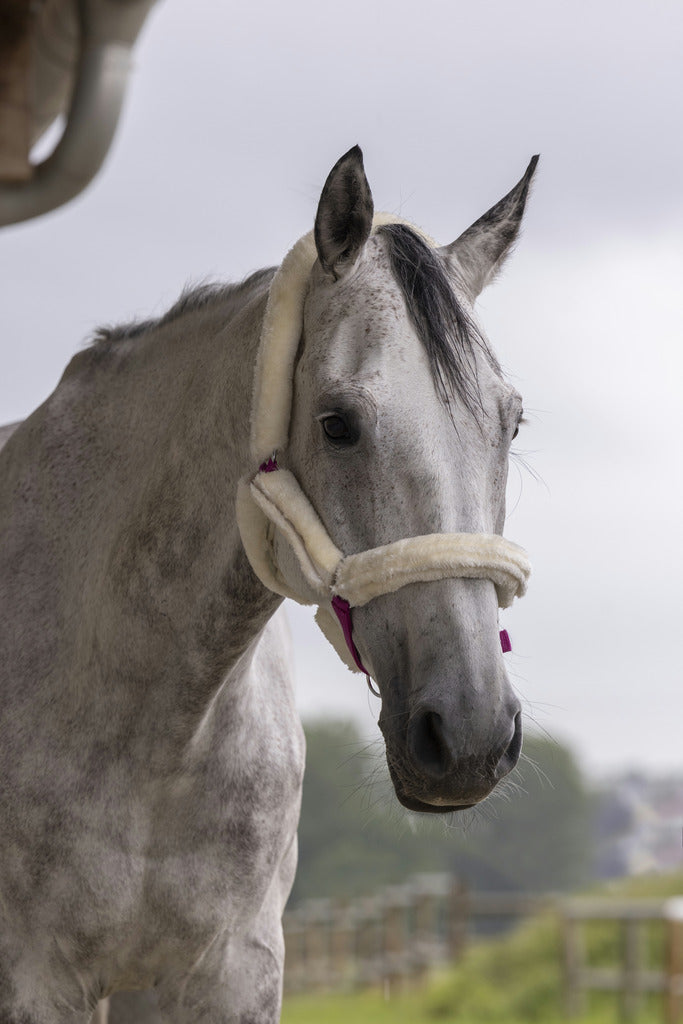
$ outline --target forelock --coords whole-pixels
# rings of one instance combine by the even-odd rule
[[[386,241],[391,270],[401,290],[407,310],[428,357],[437,392],[447,405],[456,397],[474,415],[482,414],[483,406],[477,371],[476,349],[480,349],[498,374],[500,369],[487,344],[470,315],[458,298],[441,258],[414,230],[404,224],[389,224],[377,230]]]

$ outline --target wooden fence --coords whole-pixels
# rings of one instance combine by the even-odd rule
[[[664,1024],[683,1024],[683,898],[664,901],[632,900],[623,902],[490,892],[470,892],[449,875],[416,876],[408,885],[386,889],[373,898],[354,900],[310,900],[284,915],[286,949],[285,988],[287,992],[320,989],[346,990],[381,985],[388,992],[410,981],[419,981],[431,968],[458,961],[471,940],[539,912],[551,909],[557,916],[561,950],[564,1012],[570,1018],[582,1015],[590,991],[614,992],[622,1021],[635,1019],[648,992],[661,995]],[[602,926],[601,967],[590,961],[597,944],[588,930]],[[611,950],[615,958],[611,966],[603,965]],[[657,946],[657,963],[652,962],[652,946]],[[647,932],[658,929],[657,942]]]
[[[350,901],[336,900],[311,900],[284,915],[286,953],[285,990],[289,992],[316,989],[349,989],[378,984],[389,990],[408,980],[418,980],[432,967],[457,961],[461,956],[467,942],[484,922],[507,923],[530,915],[549,905],[553,898],[505,893],[471,893],[449,875],[416,876],[408,885],[388,888],[375,897]]]
[[[607,991],[616,993],[619,1001],[619,1016],[624,1022],[636,1019],[647,993],[662,994],[663,1020],[668,1024],[678,1024],[683,1018],[683,899],[677,898],[665,901],[633,900],[619,903],[609,900],[573,900],[565,902],[561,907],[565,1014],[569,1017],[578,1017],[585,1011],[588,991]],[[617,934],[617,962],[611,966],[591,966],[586,931],[592,924],[604,925],[611,922]],[[648,958],[647,932],[654,926],[659,929],[660,965],[655,967]]]

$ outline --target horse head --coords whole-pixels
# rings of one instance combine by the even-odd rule
[[[322,537],[345,562],[357,557],[365,575],[353,611],[353,655],[377,683],[382,700],[380,720],[390,772],[399,800],[410,810],[440,812],[462,809],[480,801],[515,766],[521,750],[521,712],[504,667],[498,628],[500,593],[494,572],[439,572],[440,538],[458,536],[473,544],[502,540],[509,449],[522,417],[522,399],[504,376],[473,311],[474,300],[499,267],[517,235],[536,159],[515,188],[453,243],[440,248],[415,229],[391,218],[377,217],[357,146],[336,163],[322,191],[309,253],[293,358],[288,437],[278,465],[292,474],[318,518]],[[297,526],[287,539],[281,530],[274,541],[277,570],[290,592],[321,602],[294,551],[307,526]],[[410,574],[410,560],[425,550],[431,572]],[[419,538],[420,546],[400,547],[405,538]],[[381,571],[386,582],[373,588],[375,571]],[[395,569],[385,562],[404,559]]]

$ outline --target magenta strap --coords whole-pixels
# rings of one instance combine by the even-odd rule
[[[357,667],[367,676],[371,675],[364,666],[361,659],[352,637],[351,609],[348,601],[338,596],[332,598],[332,607],[340,623],[346,643]]]
[[[357,667],[369,678],[370,674],[363,664],[359,653],[353,640],[352,629],[351,609],[348,601],[336,595],[332,600],[332,607],[340,623],[347,646]],[[508,653],[513,650],[507,629],[501,629],[499,634],[502,653]]]
[[[348,601],[338,596],[334,596],[331,601],[332,607],[340,623],[346,643],[356,665],[368,678],[370,683],[370,674],[363,664],[359,653],[353,640],[351,614],[351,609]],[[266,473],[277,471],[278,467],[276,454],[275,453],[260,465],[259,471]],[[512,649],[511,642],[507,630],[503,629],[500,632],[500,642],[503,653],[509,653]]]
[[[507,629],[502,629],[499,634],[500,638],[501,648],[503,653],[508,653],[512,651],[512,646],[510,638]]]

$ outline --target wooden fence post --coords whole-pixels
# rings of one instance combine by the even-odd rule
[[[378,901],[372,897],[360,901],[355,934],[356,938],[356,965],[355,980],[357,986],[371,985],[381,983],[381,953],[378,940]]]
[[[434,895],[427,889],[423,887],[418,893],[415,902],[413,944],[413,968],[417,979],[423,978],[426,974],[430,963],[435,959],[431,954],[431,948],[434,943],[434,937],[438,934],[437,905]]]
[[[467,931],[468,925],[468,893],[464,884],[456,879],[451,886],[448,896],[447,933],[447,943],[450,961],[454,963],[462,959],[466,947],[468,935]]]
[[[561,917],[561,924],[563,951],[563,978],[564,1010],[567,1017],[578,1017],[584,1010],[585,999],[582,984],[582,970],[584,961],[583,936],[581,929],[581,921],[565,909]]]
[[[666,999],[665,1012],[666,1024],[678,1024],[680,1017],[680,1006],[683,987],[683,898],[677,897],[667,901],[664,912],[667,923]]]
[[[635,918],[631,919],[625,918],[622,922],[622,977],[620,1011],[621,1018],[625,1021],[631,1021],[636,1017],[640,1008],[641,1000],[640,978],[642,945],[641,941],[642,929],[642,922]]]
[[[382,967],[386,994],[397,991],[406,972],[406,956],[407,952],[406,941],[406,898],[399,888],[388,892],[383,908],[382,917]]]
[[[332,921],[329,941],[330,975],[328,984],[338,989],[344,989],[348,987],[352,974],[352,968],[354,937],[352,914],[347,900],[340,899],[333,902],[332,907]]]
[[[307,924],[306,959],[309,984],[317,988],[327,988],[330,968],[330,899],[316,899],[309,903],[307,918]]]

